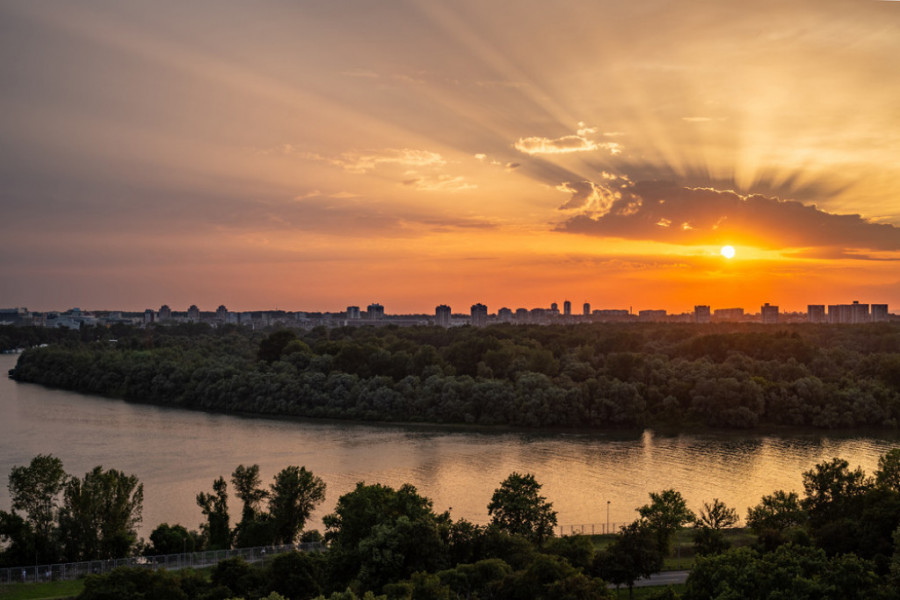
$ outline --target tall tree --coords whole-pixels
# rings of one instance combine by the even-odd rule
[[[685,524],[693,522],[696,518],[693,512],[688,509],[685,501],[678,491],[670,489],[657,493],[650,492],[651,503],[638,508],[638,511],[647,528],[655,533],[660,551],[668,554],[673,534]]]
[[[896,492],[900,492],[900,448],[894,448],[879,458],[878,465],[878,469],[875,473],[876,486]]]
[[[274,523],[275,543],[292,544],[302,530],[312,510],[324,500],[326,486],[322,479],[314,475],[304,467],[288,466],[277,474],[269,495],[269,510]]]
[[[97,558],[120,558],[128,555],[137,540],[136,526],[142,521],[143,486],[136,477],[114,469],[104,470],[100,465],[84,475],[83,479],[73,478],[68,481],[64,494],[64,505],[60,511],[60,530],[69,560],[87,560]]]
[[[13,510],[22,510],[26,515],[26,520],[33,532],[35,550],[40,560],[49,561],[57,558],[53,546],[53,529],[58,516],[59,497],[65,486],[69,476],[64,472],[62,461],[51,455],[38,455],[33,458],[28,466],[14,466],[10,473],[8,486]]]
[[[541,485],[536,480],[533,474],[512,472],[494,492],[488,507],[488,514],[492,517],[491,524],[501,530],[514,534],[521,535],[538,543],[553,535],[553,530],[557,523],[557,512],[552,510],[552,503],[547,502],[545,497],[540,495]]]
[[[201,527],[207,535],[209,549],[227,549],[231,547],[232,534],[230,528],[230,521],[227,503],[227,484],[224,478],[220,477],[213,482],[213,494],[201,492],[197,495],[196,500],[207,520]]]
[[[260,504],[269,494],[262,486],[259,474],[259,466],[255,464],[249,467],[238,466],[232,474],[232,482],[235,488],[235,493],[243,503],[241,519],[236,526],[232,536],[235,547],[249,547],[267,545],[273,543],[273,525],[270,515],[261,510]]]
[[[632,597],[634,584],[638,579],[649,576],[660,571],[663,564],[663,556],[657,542],[656,532],[648,528],[644,522],[638,520],[622,528],[611,545],[604,551],[597,554],[594,561],[594,572],[605,580],[617,586],[626,585],[629,590],[629,597]]]

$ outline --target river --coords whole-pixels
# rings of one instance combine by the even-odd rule
[[[145,486],[142,536],[163,522],[197,528],[203,519],[194,499],[199,491],[210,491],[213,479],[230,474],[238,464],[258,464],[266,484],[286,465],[302,465],[326,481],[326,500],[313,515],[309,527],[320,528],[322,516],[332,511],[339,496],[353,489],[357,481],[395,486],[410,483],[434,502],[435,509],[478,523],[488,522],[486,507],[498,484],[513,471],[534,473],[558,513],[559,523],[567,532],[574,526],[599,532],[610,524],[632,522],[636,508],[648,501],[648,492],[671,488],[679,490],[694,511],[717,497],[745,517],[747,508],[778,488],[802,493],[802,472],[837,455],[872,473],[879,456],[900,443],[898,436],[882,435],[659,435],[649,431],[638,434],[554,434],[458,431],[441,428],[305,421],[285,421],[188,411],[135,404],[14,382],[5,376],[18,357],[0,354],[0,510],[11,508],[6,481],[13,465],[25,465],[37,454],[52,454],[62,459],[67,473],[80,476],[98,464],[136,475]],[[233,496],[230,502],[233,523],[240,514],[240,502]]]

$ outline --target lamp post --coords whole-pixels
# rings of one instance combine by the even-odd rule
[[[609,534],[610,532],[609,513],[610,509],[610,505],[611,501],[607,500],[607,514],[606,533]]]

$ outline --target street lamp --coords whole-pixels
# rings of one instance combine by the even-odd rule
[[[607,500],[607,514],[606,533],[608,534],[610,533],[609,518],[610,505],[611,501]]]

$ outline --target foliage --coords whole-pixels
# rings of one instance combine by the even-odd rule
[[[213,483],[213,494],[202,492],[197,494],[196,501],[207,521],[201,527],[207,539],[207,548],[212,549],[227,549],[231,547],[232,538],[227,503],[228,498],[227,491],[227,484],[223,478],[219,477]]]
[[[717,530],[731,527],[737,523],[739,519],[736,509],[728,507],[716,497],[711,504],[704,502],[703,506],[697,519],[697,526],[704,527]]]
[[[735,598],[750,600],[768,600],[774,598],[789,598],[793,600],[851,600],[877,597],[879,581],[872,569],[872,564],[851,555],[827,558],[823,550],[787,544],[779,547],[774,552],[762,554],[747,548],[740,548],[718,555],[698,559],[688,578],[685,598],[692,600],[723,600]]]
[[[658,572],[662,569],[663,557],[658,541],[657,533],[649,528],[640,520],[623,527],[609,547],[596,555],[594,563],[594,572],[605,580],[617,586],[626,585],[631,594],[635,581]]]
[[[151,546],[146,549],[145,554],[149,556],[158,555],[178,554],[202,550],[202,537],[197,531],[189,531],[183,526],[178,524],[171,526],[167,523],[162,523],[153,530],[149,537]]]
[[[900,493],[900,448],[894,448],[879,458],[878,465],[878,469],[875,474],[875,482],[878,487]]]
[[[653,532],[656,536],[659,549],[664,554],[668,553],[671,543],[672,535],[685,524],[693,522],[696,518],[692,511],[687,508],[685,500],[678,491],[670,489],[657,493],[650,492],[651,503],[637,509],[641,518],[642,526]]]
[[[98,465],[81,479],[74,477],[69,479],[64,490],[64,504],[60,511],[59,520],[60,534],[68,560],[88,560],[94,558],[116,558],[127,556],[137,541],[136,527],[142,520],[143,486],[134,475],[127,475],[115,469],[105,470]]]
[[[777,425],[816,427],[898,427],[900,415],[900,323],[842,328],[809,324],[772,327],[750,324],[723,324],[706,327],[672,324],[586,324],[578,326],[498,325],[484,328],[386,327],[254,331],[248,328],[175,325],[115,329],[116,343],[110,343],[111,332],[94,330],[61,336],[46,347],[31,348],[21,354],[11,376],[17,380],[143,402],[209,410],[342,419],[456,423],[546,428],[615,428],[651,425],[740,428]]]
[[[541,486],[532,474],[520,474],[513,471],[494,492],[490,502],[487,507],[492,526],[509,533],[522,536],[539,543],[553,535],[553,530],[557,523],[557,512],[552,510],[552,503],[547,502],[545,497],[540,495]]]
[[[277,544],[289,544],[294,542],[304,526],[312,510],[324,500],[326,486],[322,479],[314,475],[304,467],[290,466],[285,468],[276,475],[269,494],[269,509],[273,521],[274,533],[273,541]]]
[[[806,512],[801,506],[799,496],[794,492],[787,492],[779,490],[770,495],[763,496],[759,505],[748,509],[747,525],[758,534],[766,530],[772,530],[782,532],[792,527],[798,526],[806,522]]]

